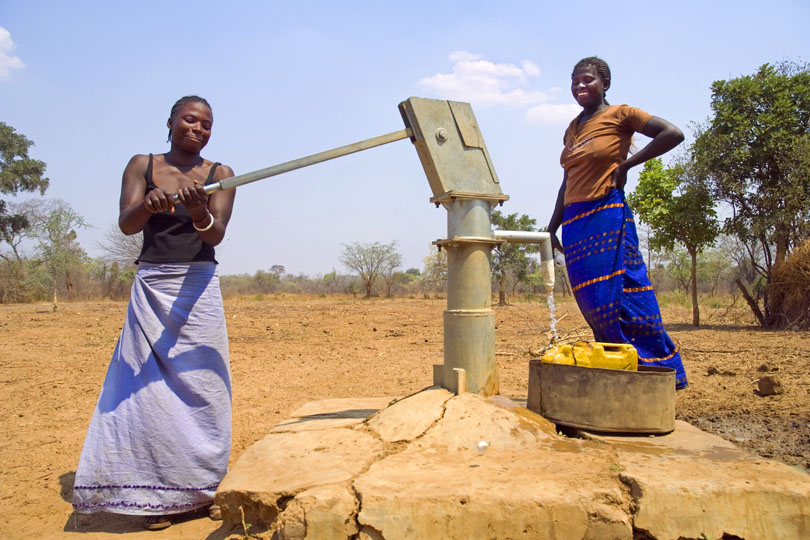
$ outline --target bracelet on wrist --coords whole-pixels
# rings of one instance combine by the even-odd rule
[[[210,219],[209,223],[204,227],[198,227],[194,221],[192,221],[192,224],[195,230],[199,232],[204,232],[210,229],[211,229],[214,224],[215,219],[213,215],[214,214],[209,213],[208,215]]]

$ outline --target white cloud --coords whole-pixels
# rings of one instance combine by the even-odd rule
[[[535,64],[529,60],[524,60],[521,64],[525,72],[531,76],[536,77],[540,75],[540,68]]]
[[[4,28],[0,26],[0,79],[9,79],[12,70],[17,69],[21,69],[26,65],[16,56],[12,56],[8,54],[16,47],[11,38],[10,32]]]
[[[526,59],[519,65],[504,63],[495,63],[484,59],[482,55],[470,53],[466,51],[455,51],[450,54],[450,59],[453,63],[450,73],[441,73],[419,80],[422,87],[444,98],[465,101],[481,106],[502,105],[506,106],[523,107],[545,102],[547,98],[546,93],[531,88],[531,80],[537,78],[540,73],[539,66]]]
[[[561,93],[559,88],[552,88],[546,91],[538,89],[538,81],[541,71],[538,65],[529,60],[523,60],[520,65],[508,63],[496,63],[485,59],[483,55],[462,51],[450,52],[449,59],[453,64],[449,73],[440,73],[420,80],[421,87],[436,96],[442,98],[469,102],[475,106],[485,107],[492,106],[501,106],[526,109],[527,120],[545,123],[566,123],[580,111],[577,105],[557,105],[548,102],[558,99]]]
[[[540,104],[529,108],[526,115],[528,120],[535,122],[546,124],[567,124],[576,116],[581,112],[581,108],[575,104]]]
[[[449,56],[450,60],[454,62],[469,61],[482,59],[483,55],[471,53],[466,51],[452,51]]]

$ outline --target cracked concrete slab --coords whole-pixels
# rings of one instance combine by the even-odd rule
[[[454,395],[439,386],[434,386],[397,401],[384,409],[369,419],[366,425],[375,432],[384,441],[388,442],[411,441],[422,435],[429,428],[443,416],[445,403]]]
[[[810,476],[780,463],[749,454],[720,438],[702,431],[682,421],[677,421],[675,431],[667,436],[651,437],[592,436],[609,444],[616,449],[621,469],[620,478],[630,487],[637,506],[634,521],[635,527],[658,540],[677,540],[681,538],[721,538],[724,534],[751,540],[810,539]]]
[[[216,494],[227,525],[240,525],[243,510],[268,538],[287,539],[341,538],[361,540],[443,538],[473,539],[512,538],[567,540],[713,538],[728,533],[747,540],[764,539],[797,540],[810,537],[810,477],[785,465],[754,456],[680,421],[673,434],[656,437],[614,437],[568,438],[558,434],[553,423],[501,396],[486,398],[472,394],[453,395],[434,387],[398,401],[380,397],[375,403],[383,410],[373,415],[373,405],[335,399],[306,405],[243,455],[228,474]],[[358,420],[354,425],[337,427],[328,422]],[[324,427],[295,431],[302,422]]]
[[[603,538],[632,539],[632,527],[629,517],[630,498],[612,470],[617,458],[608,445],[557,437],[554,424],[502,397],[485,398],[472,394],[463,394],[447,401],[443,418],[427,433],[403,451],[380,460],[354,482],[362,503],[358,518],[359,525],[374,527],[384,538],[411,539],[436,538],[549,538],[562,539]],[[489,443],[484,452],[478,450],[480,440]]]
[[[318,487],[334,485],[345,485],[347,490],[351,480],[382,455],[383,445],[379,440],[366,433],[345,427],[309,431],[272,433],[246,450],[229,471],[217,490],[216,501],[222,508],[223,520],[233,525],[241,524],[242,520],[261,526],[269,526],[274,524],[291,499],[308,490]]]
[[[611,470],[616,457],[609,451],[593,452],[585,461],[572,462],[574,456],[581,457],[574,443],[569,448],[552,450],[549,446],[538,447],[536,451],[491,449],[482,455],[473,449],[439,449],[435,447],[411,448],[377,462],[354,482],[362,503],[357,522],[375,528],[387,539],[453,538],[458,539],[522,538],[529,539],[543,538],[566,539],[599,538],[632,539],[632,527],[629,517],[630,497]]]
[[[272,428],[270,432],[304,431],[356,426],[378,411],[386,407],[392,402],[392,398],[375,398],[340,398],[323,400],[307,403],[292,413],[289,418]]]
[[[458,450],[467,449],[477,449],[477,444],[482,441],[487,442],[490,449],[526,449],[534,447],[537,443],[561,440],[556,434],[555,425],[534,412],[519,406],[506,398],[499,396],[484,398],[475,394],[462,394],[448,401],[445,405],[445,412],[442,421],[438,423],[415,444],[426,447],[437,446]]]
[[[318,486],[299,493],[284,509],[277,520],[279,539],[292,538],[327,540],[345,540],[359,533],[356,520],[357,500],[354,494],[345,485]]]

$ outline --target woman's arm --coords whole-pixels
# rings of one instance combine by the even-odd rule
[[[142,231],[152,214],[167,211],[173,211],[174,202],[171,198],[171,194],[160,188],[153,189],[146,195],[146,180],[145,176],[149,158],[145,155],[135,155],[128,163],[123,174],[119,210],[119,227],[124,234],[131,235]]]
[[[565,253],[561,243],[558,238],[556,233],[561,224],[564,208],[564,201],[567,179],[567,171],[565,171],[561,187],[560,187],[552,216],[549,222],[547,230],[550,234],[552,247],[561,253]]]
[[[653,139],[639,151],[631,155],[622,163],[618,166],[613,175],[613,185],[620,190],[624,190],[627,178],[627,171],[631,168],[663,154],[674,148],[684,140],[684,136],[681,130],[664,119],[657,117],[652,117],[646,124],[641,133]]]
[[[216,246],[223,240],[228,223],[232,214],[235,197],[235,189],[215,192],[209,195],[205,191],[204,187],[195,181],[195,186],[184,188],[178,192],[179,199],[188,210],[192,218],[195,229],[200,238],[206,243],[212,246]],[[216,170],[214,180],[218,181],[235,176],[233,171],[229,166],[220,165]]]

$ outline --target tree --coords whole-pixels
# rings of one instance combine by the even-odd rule
[[[647,223],[652,228],[652,235],[648,240],[650,248],[672,250],[676,244],[681,244],[686,248],[691,260],[690,287],[692,295],[693,325],[699,326],[699,312],[697,278],[697,256],[703,249],[712,245],[719,232],[719,225],[713,201],[707,188],[700,181],[692,162],[685,159],[672,168],[665,168],[659,157],[646,162],[635,191],[628,196],[628,201],[641,222]]]
[[[355,242],[345,246],[339,260],[343,265],[357,273],[364,284],[366,289],[366,298],[370,298],[372,293],[372,287],[377,277],[386,266],[386,261],[391,261],[394,255],[398,255],[396,251],[396,241],[385,245],[378,242],[366,244]]]
[[[735,271],[731,259],[727,257],[724,251],[719,249],[713,249],[704,252],[698,269],[700,282],[708,283],[711,297],[715,295],[718,289],[724,283],[734,283],[732,276]]]
[[[97,246],[103,253],[102,259],[109,264],[115,263],[118,267],[133,269],[143,247],[143,234],[141,233],[130,235],[125,235],[120,229],[117,222],[108,226],[103,235],[102,239],[97,242]]]
[[[539,246],[532,244],[522,244],[504,243],[493,249],[492,262],[492,273],[494,278],[498,280],[499,288],[499,300],[498,305],[506,305],[506,290],[507,278],[511,276],[515,283],[522,281],[529,275],[529,259],[527,255],[539,251]],[[491,218],[492,224],[501,230],[520,231],[535,231],[536,220],[526,215],[519,215],[515,213],[504,216],[499,210],[493,210]]]
[[[0,122],[0,194],[15,196],[21,192],[32,192],[39,191],[40,195],[44,194],[49,184],[49,180],[44,175],[46,166],[44,162],[29,158],[28,151],[34,143],[5,123]],[[31,216],[27,212],[27,207],[20,205],[9,205],[6,200],[0,199],[0,239],[11,247],[18,263],[22,266],[22,258],[17,249],[19,241],[24,234],[32,228]]]
[[[691,277],[691,259],[689,254],[682,246],[674,246],[674,248],[664,252],[663,259],[664,270],[670,282],[674,282],[675,290],[683,290],[684,294],[690,293]]]
[[[49,273],[53,289],[53,300],[56,305],[58,283],[64,278],[68,298],[72,299],[74,292],[71,274],[82,262],[87,256],[77,241],[77,229],[87,227],[84,219],[65,202],[56,200],[52,204],[52,209],[47,220],[38,232],[39,243],[38,248],[39,253]]]
[[[279,286],[281,282],[280,276],[277,272],[260,270],[256,271],[252,279],[253,289],[262,294],[274,292]]]
[[[45,222],[48,216],[48,208],[47,201],[43,199],[30,199],[18,203],[9,202],[6,208],[12,215],[25,217],[27,227],[17,227],[11,226],[3,228],[2,233],[3,240],[11,249],[11,253],[0,251],[0,259],[14,263],[20,268],[24,268],[24,257],[21,247],[24,241],[35,238],[38,227]]]
[[[423,260],[424,269],[421,275],[421,281],[426,290],[439,291],[443,290],[446,285],[448,268],[447,254],[446,250],[439,249],[437,250],[430,246],[430,252]]]
[[[696,161],[709,181],[713,195],[731,206],[731,216],[724,222],[724,232],[735,235],[746,245],[758,242],[765,258],[761,273],[765,280],[764,312],[757,315],[762,326],[775,326],[780,319],[772,311],[767,290],[774,266],[783,262],[791,250],[807,237],[810,226],[810,104],[810,65],[791,62],[783,62],[776,65],[764,64],[757,73],[728,80],[715,81],[712,86],[712,115],[699,130],[692,148]],[[747,289],[738,282],[750,305],[753,301]]]
[[[395,251],[396,245],[396,241],[391,244],[394,248],[385,256],[380,269],[380,273],[386,285],[386,297],[390,299],[392,286],[397,276],[397,269],[402,265],[402,257],[399,253]]]

